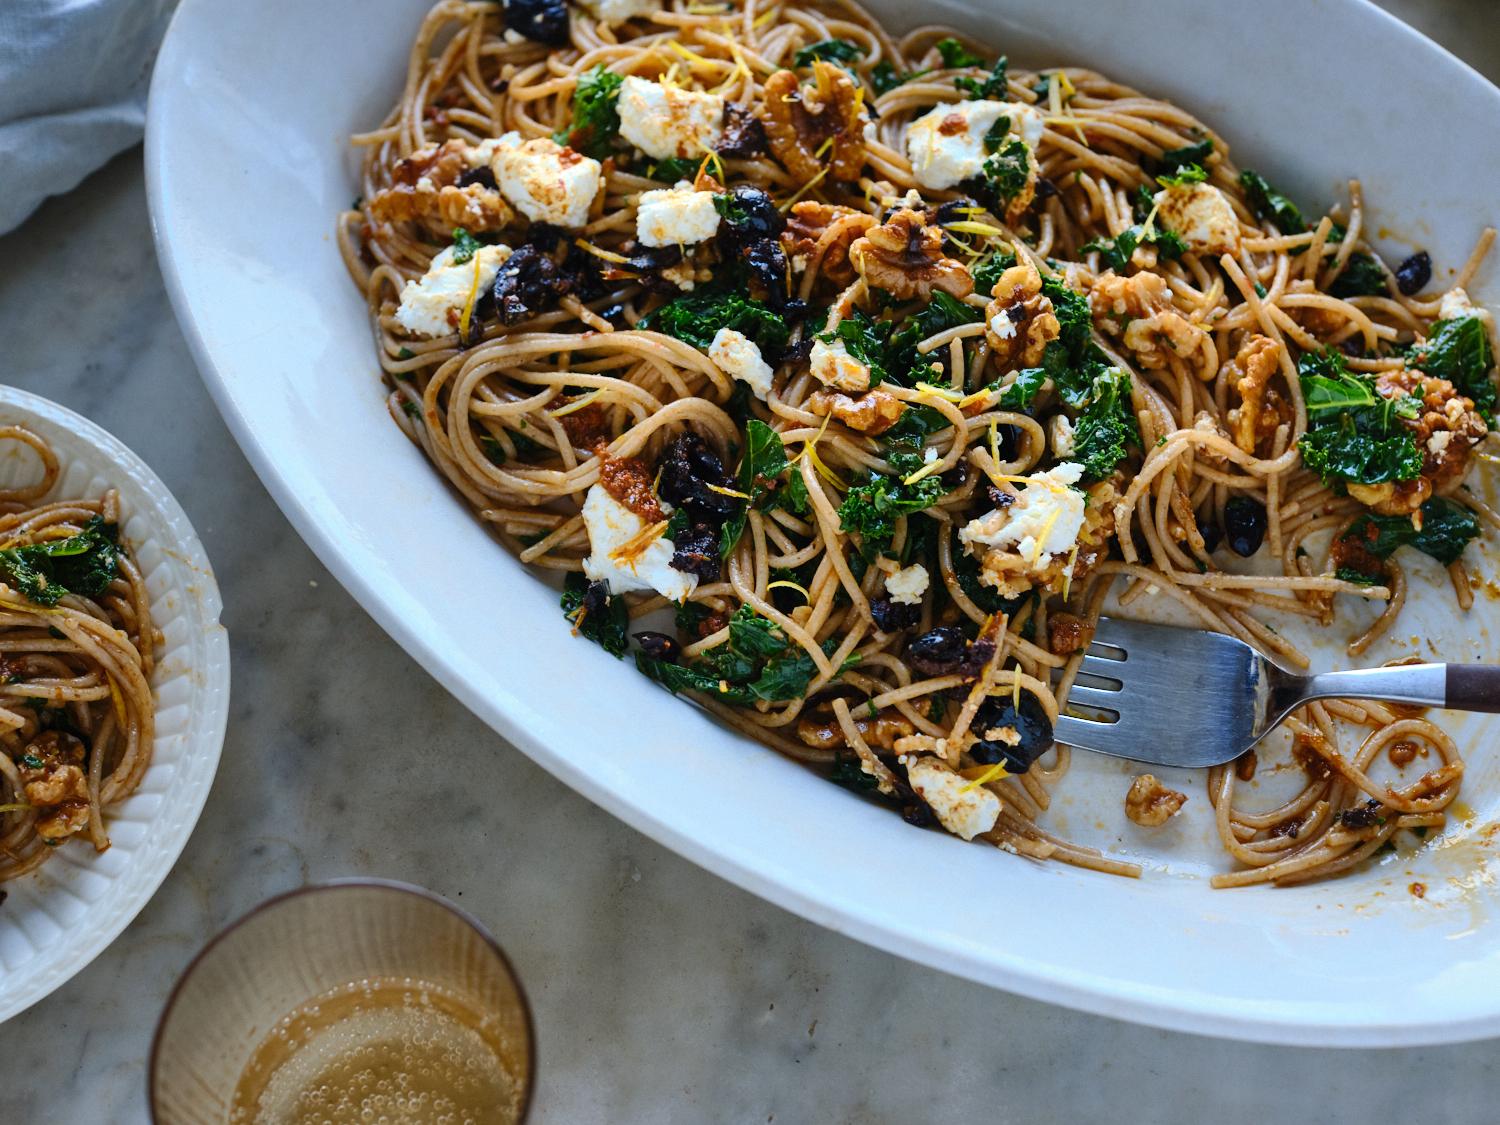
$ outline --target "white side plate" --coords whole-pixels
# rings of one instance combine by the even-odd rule
[[[1482,829],[1500,807],[1500,775],[1486,748],[1495,726],[1458,725],[1472,767],[1464,792],[1476,815],[1445,834],[1450,847],[1386,861],[1340,884],[1214,893],[1201,876],[1226,864],[1212,838],[1201,776],[1182,781],[1192,798],[1184,818],[1154,835],[1125,823],[1125,767],[1081,754],[1050,821],[1065,833],[1147,862],[1147,878],[1131,881],[1030,862],[921,831],[732,734],[566,630],[552,592],[497,546],[387,418],[364,308],[336,254],[332,220],[356,192],[347,134],[379,122],[398,92],[424,0],[185,1],[159,58],[149,115],[147,163],[153,219],[170,296],[209,388],[261,478],[313,549],[376,619],[464,703],[554,774],[644,832],[736,883],[836,930],[979,981],[1097,1012],[1202,1032],[1284,1042],[1361,1045],[1433,1042],[1500,1033],[1500,936]],[[923,10],[1031,62],[1088,64],[1190,107],[1233,141],[1235,155],[1314,208],[1341,196],[1345,176],[1363,175],[1374,222],[1431,250],[1441,279],[1462,262],[1493,209],[1500,155],[1482,142],[1500,124],[1500,93],[1444,52],[1361,0],[1204,4],[1195,0],[1127,0],[1086,6],[1022,0],[982,7],[935,0]],[[1375,661],[1410,651],[1403,639],[1417,633],[1453,659],[1495,659],[1486,596],[1464,620],[1437,575],[1421,572],[1397,642],[1371,655]],[[1329,666],[1368,607],[1348,605],[1349,619],[1320,642],[1316,658]],[[896,0],[879,0],[898,28],[910,24]],[[1433,888],[1425,901],[1406,893],[1415,879]],[[1477,296],[1500,298],[1487,269]]]
[[[145,576],[153,619],[163,638],[153,683],[157,706],[153,759],[136,792],[104,811],[112,847],[99,854],[83,839],[66,842],[36,871],[0,885],[9,895],[0,908],[0,1022],[40,1000],[91,962],[144,907],[180,855],[207,799],[223,744],[229,695],[229,655],[219,593],[201,544],[180,506],[155,474],[128,448],[98,426],[67,409],[26,392],[0,386],[0,425],[21,424],[46,437],[58,455],[64,470],[47,500],[74,497],[96,498],[112,486],[121,494],[122,532]],[[35,479],[37,460],[19,442],[0,442],[0,486]]]

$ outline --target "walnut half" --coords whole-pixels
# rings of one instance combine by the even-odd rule
[[[801,180],[810,181],[827,166],[827,175],[835,180],[849,182],[858,180],[865,162],[861,89],[841,67],[820,59],[813,64],[813,84],[803,88],[795,71],[781,70],[769,75],[764,84],[763,114],[769,148],[786,169]]]
[[[1155,827],[1163,824],[1180,810],[1187,800],[1186,794],[1167,788],[1151,774],[1143,774],[1135,778],[1125,798],[1126,815],[1136,824],[1147,827]]]
[[[944,255],[942,229],[925,223],[925,213],[901,207],[882,224],[871,228],[849,248],[850,260],[869,286],[888,291],[900,300],[930,300],[932,291],[937,288],[959,299],[973,292],[974,282],[969,270],[961,263]]]
[[[1026,260],[1003,271],[992,290],[993,299],[985,311],[986,333],[997,367],[1003,371],[1040,365],[1047,343],[1059,337],[1061,329],[1051,300],[1041,292],[1042,278],[1032,261]]]
[[[905,404],[889,392],[876,389],[868,391],[855,397],[827,390],[817,391],[807,399],[806,408],[815,415],[826,416],[830,414],[850,428],[867,435],[876,436],[891,428],[905,411]]]

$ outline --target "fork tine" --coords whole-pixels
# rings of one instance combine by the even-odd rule
[[[1068,694],[1068,702],[1110,710],[1119,710],[1125,695],[1124,690],[1103,689],[1085,685],[1074,684]]]
[[[1193,767],[1219,764],[1232,759],[1259,735],[1264,659],[1236,639],[1204,631],[1104,617],[1098,621],[1093,643],[1104,647],[1085,652],[1079,664],[1080,679],[1071,686],[1068,700],[1082,709],[1114,713],[1114,722],[1076,714],[1060,716],[1053,728],[1057,741],[1105,754],[1155,764]],[[1124,650],[1110,655],[1103,648]],[[1101,686],[1100,679],[1117,686]]]

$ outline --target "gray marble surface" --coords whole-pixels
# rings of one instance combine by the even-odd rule
[[[268,895],[314,880],[365,873],[423,883],[479,914],[511,953],[536,1005],[541,1079],[536,1120],[579,1125],[600,1122],[1203,1122],[1424,1120],[1430,1122],[1493,1122],[1500,1080],[1494,1043],[1390,1053],[1295,1050],[1241,1045],[1129,1026],[990,991],[872,950],[771,907],[690,865],[591,806],[500,740],[425,676],[332,580],[276,510],[223,426],[199,380],[167,305],[150,242],[139,152],[123,156],[0,242],[0,379],[49,396],[99,421],[144,455],[181,500],[203,537],[223,590],[234,661],[234,697],[222,765],[203,817],[173,875],[113,947],[50,998],[0,1027],[0,1123],[144,1121],[144,1062],[155,1020],[172,981],[210,934]],[[1492,0],[1388,0],[1387,5],[1495,77],[1500,70]]]

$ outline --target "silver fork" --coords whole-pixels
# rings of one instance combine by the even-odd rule
[[[1286,671],[1245,643],[1229,635],[1101,617],[1093,640],[1082,660],[1080,679],[1069,692],[1067,712],[1054,724],[1056,741],[1104,754],[1159,765],[1201,768],[1229,762],[1257,744],[1298,706],[1310,700],[1333,697],[1376,700],[1500,714],[1500,666],[1429,663],[1301,675]]]

